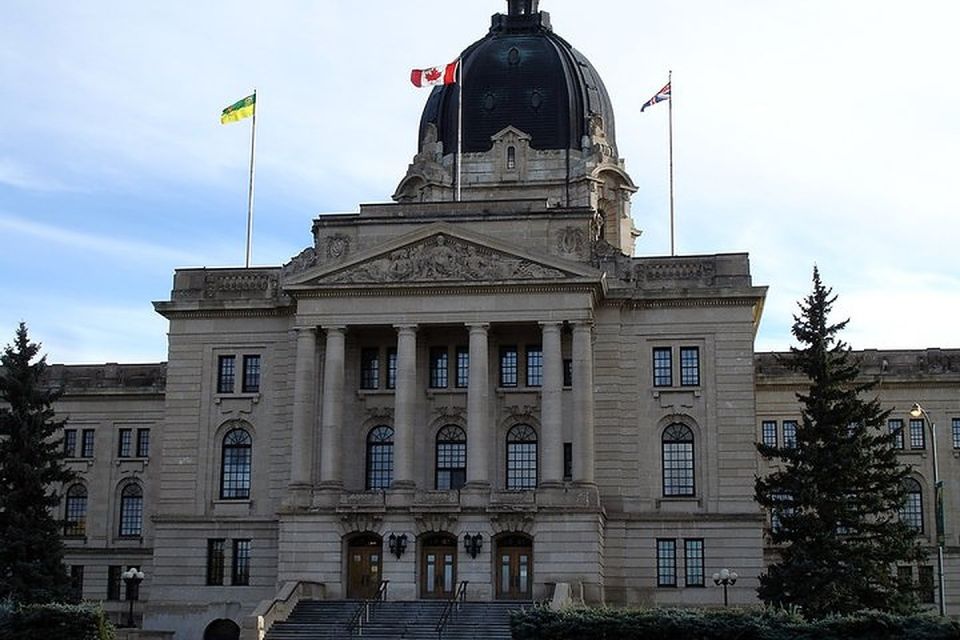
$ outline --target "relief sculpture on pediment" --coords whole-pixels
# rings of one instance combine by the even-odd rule
[[[395,250],[384,256],[331,275],[323,280],[332,283],[367,283],[459,281],[480,281],[528,279],[552,279],[563,278],[565,274],[560,270],[538,264],[529,260],[498,252],[439,234],[423,242]]]

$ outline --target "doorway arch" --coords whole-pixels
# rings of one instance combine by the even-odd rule
[[[426,599],[447,599],[451,597],[456,589],[457,571],[457,538],[448,533],[431,533],[423,536],[420,543],[420,597]]]
[[[533,585],[533,541],[531,537],[520,533],[506,533],[495,539],[495,552],[494,580],[496,587],[496,599],[501,600],[531,600]]]
[[[347,585],[346,594],[349,599],[365,599],[375,597],[379,589],[382,573],[382,537],[372,533],[363,533],[350,537],[347,541]]]

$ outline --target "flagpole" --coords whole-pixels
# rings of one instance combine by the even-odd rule
[[[675,256],[675,224],[674,201],[674,175],[673,152],[673,122],[672,113],[673,109],[672,78],[672,69],[668,73],[668,85],[670,88],[670,96],[668,100],[668,127],[669,131],[668,135],[669,143],[669,187],[670,209],[670,242],[671,256]]]
[[[456,201],[460,203],[462,192],[461,186],[462,178],[462,169],[461,165],[462,159],[462,121],[463,89],[463,60],[461,57],[457,62],[458,86],[458,124],[457,153],[456,163],[457,167],[456,186]]]
[[[256,120],[257,107],[256,102],[256,89],[254,89],[254,107],[252,117],[251,150],[250,155],[249,187],[248,194],[248,210],[246,236],[246,248],[245,267],[250,268],[252,253],[252,237],[253,215],[255,161]]]

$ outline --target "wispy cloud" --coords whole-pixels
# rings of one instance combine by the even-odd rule
[[[30,221],[0,212],[0,230],[13,234],[18,234],[78,250],[99,254],[105,257],[140,262],[153,262],[160,261],[171,264],[190,264],[196,259],[195,254],[174,250],[167,247],[125,238],[81,232]]]
[[[45,192],[74,190],[58,179],[48,176],[41,175],[34,170],[10,158],[0,157],[0,184],[24,190]]]

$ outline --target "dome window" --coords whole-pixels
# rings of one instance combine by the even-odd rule
[[[507,147],[506,164],[507,169],[516,169],[516,151],[515,147],[511,145]]]
[[[539,91],[533,91],[531,95],[530,102],[531,106],[535,111],[539,109],[542,104],[542,96]]]
[[[507,57],[508,62],[511,66],[515,66],[519,64],[520,58],[520,52],[516,47],[512,47],[508,52]]]
[[[483,108],[487,111],[493,111],[495,104],[495,97],[493,93],[487,93],[484,97],[483,104]]]

